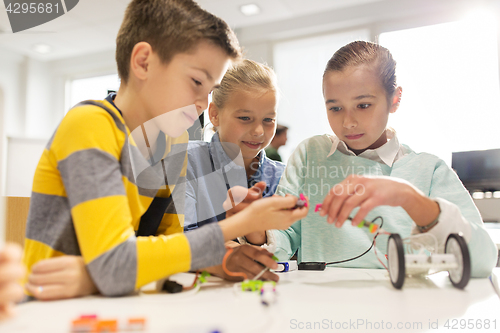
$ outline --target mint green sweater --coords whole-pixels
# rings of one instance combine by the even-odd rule
[[[496,263],[497,249],[484,227],[480,215],[471,198],[454,171],[446,165],[444,161],[433,155],[425,153],[415,153],[405,145],[406,155],[396,161],[392,167],[362,157],[345,155],[338,150],[327,158],[333,143],[327,135],[310,137],[301,143],[290,158],[276,193],[282,195],[289,193],[295,195],[302,193],[310,198],[311,208],[306,218],[298,221],[285,231],[274,230],[270,232],[272,237],[276,247],[275,254],[280,260],[288,260],[298,249],[298,261],[314,261],[331,262],[344,260],[358,256],[370,247],[373,237],[366,228],[359,229],[346,222],[340,229],[328,224],[325,218],[314,212],[315,205],[322,202],[330,189],[350,174],[378,176],[389,176],[407,180],[428,196],[459,209],[464,219],[470,252],[473,277],[488,277]],[[410,236],[414,223],[402,207],[378,206],[366,216],[365,220],[370,221],[378,216],[383,216],[383,229],[389,232],[398,233],[404,238]],[[363,268],[383,268],[372,250],[360,258],[333,266]],[[377,238],[376,247],[380,258],[385,261],[388,236],[380,234]],[[461,231],[459,221],[454,227],[452,219],[450,230],[454,232]],[[354,209],[351,214],[352,218],[358,210]],[[444,244],[445,239],[438,239],[440,244]],[[443,224],[442,228],[449,228]]]

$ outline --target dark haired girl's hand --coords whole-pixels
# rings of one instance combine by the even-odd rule
[[[352,220],[352,225],[358,225],[372,209],[378,206],[384,205],[396,207],[400,206],[407,212],[417,225],[426,225],[436,219],[439,213],[439,206],[435,201],[428,198],[419,190],[407,181],[398,178],[381,176],[377,177],[368,177],[364,176],[350,175],[340,183],[333,187],[323,201],[320,213],[321,216],[327,216],[327,222],[331,224],[335,223],[336,227],[341,227],[351,213],[354,208],[359,207],[358,211]]]

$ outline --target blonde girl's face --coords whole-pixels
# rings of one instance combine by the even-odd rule
[[[243,158],[247,160],[255,158],[259,153],[263,149],[269,144],[274,136],[276,128],[276,119],[277,115],[276,111],[277,103],[276,94],[272,91],[251,91],[237,90],[229,96],[222,110],[218,110],[212,102],[210,106],[210,118],[214,126],[218,128],[219,137],[221,142],[226,142],[235,144],[240,148]]]
[[[396,90],[395,96],[391,98],[389,102],[384,88],[376,72],[369,65],[349,66],[341,72],[333,71],[326,74],[323,81],[323,91],[329,123],[336,136],[347,144],[350,149],[357,154],[369,149],[376,149],[388,141],[385,132],[387,125],[389,113],[395,112],[399,106],[400,88]]]

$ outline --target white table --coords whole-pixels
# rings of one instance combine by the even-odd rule
[[[236,293],[232,284],[213,277],[196,292],[190,291],[177,294],[148,294],[143,292],[133,296],[117,298],[89,297],[71,300],[47,302],[32,302],[20,305],[16,317],[0,324],[0,332],[17,333],[31,332],[64,333],[69,332],[71,320],[83,314],[97,314],[103,318],[115,318],[123,321],[132,316],[147,316],[148,332],[207,333],[218,330],[222,333],[235,332],[363,332],[498,332],[500,328],[500,300],[489,279],[472,279],[463,291],[452,288],[446,273],[442,272],[425,278],[407,278],[403,290],[395,290],[390,283],[387,273],[383,270],[328,268],[324,272],[310,271],[296,271],[282,274],[277,288],[278,296],[275,305],[266,307],[261,304],[259,294]],[[490,320],[490,329],[450,329],[442,327],[449,318],[451,326],[455,321],[460,328],[460,320],[470,320],[475,326],[480,320],[484,327],[485,320]],[[179,274],[173,277],[187,286],[192,282],[193,274]],[[495,272],[500,275],[497,267]]]

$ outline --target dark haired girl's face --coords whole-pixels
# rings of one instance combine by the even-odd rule
[[[397,104],[393,103],[389,105],[385,90],[376,72],[368,65],[349,67],[340,72],[333,71],[326,74],[323,81],[323,93],[327,110],[328,120],[333,131],[338,138],[346,143],[349,148],[358,154],[368,149],[375,149],[387,142],[385,131],[387,125],[389,113],[397,111]]]

